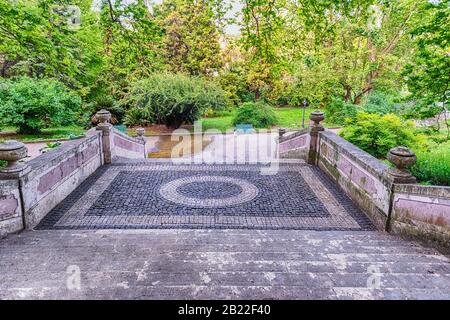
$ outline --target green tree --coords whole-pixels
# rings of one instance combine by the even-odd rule
[[[180,72],[195,76],[204,76],[211,77],[217,74],[222,65],[220,57],[220,49],[218,25],[216,23],[216,19],[217,15],[221,16],[223,13],[216,13],[213,9],[212,1],[206,0],[172,0],[170,1],[165,1],[157,10],[161,19],[161,23],[165,30],[164,47],[164,59],[167,69],[172,72],[178,73]],[[218,18],[222,22],[222,18]]]
[[[422,23],[412,31],[415,41],[416,48],[414,60],[405,67],[404,75],[408,88],[411,93],[411,98],[418,102],[413,115],[423,117],[432,117],[447,109],[448,102],[450,95],[450,30],[450,0],[442,0],[438,2],[430,2],[425,4],[422,9],[424,13]],[[443,122],[447,124],[447,138],[450,138],[450,129],[448,125],[447,119]]]
[[[144,0],[137,0],[131,3],[120,0],[106,0],[101,9],[100,21],[103,35],[103,54],[105,58],[105,67],[103,71],[102,77],[98,79],[99,85],[109,87],[109,93],[116,96],[120,97],[127,86],[133,79],[146,77],[154,72],[162,69],[161,46],[163,31],[149,11]]]
[[[100,33],[97,27],[91,22],[94,17],[87,0],[69,1],[42,0],[38,1],[16,1],[0,0],[0,76],[5,77],[24,75],[35,77],[54,77],[73,88],[80,89],[81,93],[85,93],[88,87],[100,70],[102,63],[102,58],[99,54]],[[78,13],[68,11],[70,5],[77,5],[83,17],[79,24],[70,23],[71,19],[79,19]]]
[[[264,88],[271,87],[279,76],[282,62],[281,61],[279,52],[280,46],[280,32],[283,28],[285,22],[281,13],[285,4],[285,0],[244,0],[242,12],[243,16],[241,25],[242,41],[243,49],[247,51],[247,61],[248,65],[247,82],[250,89],[254,94],[256,102],[261,98],[261,92]]]
[[[425,0],[414,1],[410,0],[378,1],[334,1],[328,0],[318,1],[289,1],[287,7],[287,21],[282,36],[285,46],[283,50],[286,68],[292,77],[286,77],[290,84],[293,97],[297,100],[304,98],[323,106],[329,103],[333,96],[340,96],[347,102],[358,104],[375,89],[401,90],[400,70],[410,57],[411,49],[411,41],[407,33],[420,17],[419,4]]]

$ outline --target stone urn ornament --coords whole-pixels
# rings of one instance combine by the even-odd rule
[[[139,139],[141,141],[145,141],[144,137],[145,131],[145,129],[143,128],[137,128],[136,131],[137,135],[137,139]]]
[[[0,172],[3,177],[16,177],[19,175],[23,174],[27,171],[28,167],[25,163],[18,162],[22,159],[26,158],[28,151],[25,145],[21,142],[13,140],[8,140],[0,144],[0,160],[4,160],[8,163],[6,167],[0,168]]]
[[[387,158],[391,163],[395,165],[395,168],[392,168],[388,171],[393,180],[394,183],[404,183],[402,184],[416,183],[417,181],[415,177],[409,172],[408,168],[415,164],[417,160],[416,155],[408,148],[403,146],[399,146],[391,149],[387,154]]]
[[[310,120],[312,120],[313,121],[315,126],[321,126],[320,122],[324,120],[325,119],[324,114],[323,112],[317,110],[312,112],[311,112],[310,116]]]
[[[102,109],[96,113],[96,118],[97,118],[99,122],[97,126],[98,127],[109,127],[112,125],[109,123],[111,119],[111,114],[108,110]]]

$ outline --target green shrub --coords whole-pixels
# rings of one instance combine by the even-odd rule
[[[261,102],[257,103],[251,102],[246,102],[239,107],[233,119],[233,125],[242,124],[252,124],[256,128],[268,128],[276,124],[277,120],[275,113],[272,107],[266,104]]]
[[[111,112],[112,117],[111,118],[111,123],[115,124],[117,123],[121,123],[125,114],[125,110],[112,96],[104,94],[97,96],[92,102],[87,105],[87,109],[91,117],[95,115],[99,110],[105,109]]]
[[[130,86],[129,91],[121,103],[130,107],[126,114],[126,121],[128,125],[133,125],[137,119],[136,115],[141,114],[146,119],[140,119],[149,123],[165,124],[168,127],[177,128],[184,123],[190,124],[199,119],[204,112],[209,109],[218,110],[226,108],[229,103],[225,91],[215,84],[199,78],[176,74],[155,74],[144,80],[137,81]],[[132,109],[136,108],[142,108],[138,111]],[[141,112],[143,108],[146,112]]]
[[[383,115],[391,113],[397,113],[400,108],[401,108],[401,104],[397,100],[395,96],[379,91],[375,91],[369,95],[365,101],[362,106],[362,111],[369,113],[374,113],[379,115]]]
[[[17,127],[19,133],[39,133],[40,130],[52,126],[58,126],[71,124],[76,120],[75,111],[79,111],[81,107],[81,98],[77,95],[69,90],[61,83],[55,80],[45,79],[35,79],[26,77],[22,77],[14,80],[0,79],[0,125]]]
[[[358,112],[354,121],[339,132],[339,135],[377,158],[384,158],[389,150],[396,146],[406,146],[415,149],[421,149],[424,145],[424,138],[415,132],[414,124],[410,121],[404,122],[397,115],[391,114],[382,116],[375,114],[371,114],[364,112]]]
[[[450,186],[450,143],[445,143],[447,144],[438,145],[438,147],[433,149],[429,152],[417,152],[417,163],[411,168],[411,172],[420,182],[424,182],[430,184],[437,185]]]
[[[124,124],[128,126],[146,126],[154,122],[149,110],[147,108],[137,107],[132,107],[126,114],[123,120]]]
[[[328,123],[343,125],[351,119],[355,118],[358,110],[358,106],[345,102],[341,97],[335,97],[332,101],[325,109],[325,117]]]

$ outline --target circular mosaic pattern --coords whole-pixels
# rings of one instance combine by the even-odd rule
[[[178,193],[186,197],[202,199],[206,194],[208,198],[220,199],[237,196],[243,191],[241,187],[237,184],[229,182],[222,182],[212,181],[200,182],[196,182],[188,183],[181,186],[177,189]]]
[[[167,200],[180,204],[195,207],[225,207],[239,204],[250,201],[257,197],[259,192],[257,187],[249,182],[241,179],[222,176],[193,176],[174,180],[162,186],[159,191],[160,195]],[[194,196],[193,190],[188,191],[189,185],[201,193]],[[227,186],[231,186],[232,190],[225,190]],[[240,189],[240,193],[235,191]]]

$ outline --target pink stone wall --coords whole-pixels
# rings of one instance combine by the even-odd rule
[[[393,233],[404,234],[430,243],[430,241],[446,248],[450,248],[450,187],[411,185],[396,185],[394,191],[394,197],[392,213],[391,230]]]
[[[93,172],[102,165],[101,140],[100,132],[93,131],[87,138],[69,142],[45,154],[30,161],[33,170],[28,174],[22,178],[24,206],[26,228],[31,228],[37,225],[45,215],[66,197]]]
[[[376,175],[370,172],[372,163],[367,163],[363,157],[368,156],[363,151],[352,145],[348,146],[349,142],[343,142],[343,139],[337,136],[333,133],[328,132],[325,134],[321,134],[319,142],[319,157],[318,166],[331,177],[332,177],[341,188],[369,217],[372,221],[379,229],[384,230],[387,224],[389,208],[389,188],[380,173]],[[379,169],[375,167],[371,170],[379,172]],[[371,161],[379,161],[373,158]]]
[[[287,141],[283,142],[279,144],[279,152],[282,153],[292,150],[297,149],[304,147],[308,147],[307,146],[308,135],[306,134],[301,136],[300,136]]]
[[[121,148],[131,152],[141,153],[144,154],[145,152],[145,146],[142,144],[137,143],[126,139],[122,137],[115,133],[114,138],[114,146],[117,148]]]
[[[39,184],[37,188],[39,194],[43,194],[50,190],[50,189],[72,173],[95,156],[99,154],[99,147],[97,143],[93,143],[88,145],[84,150],[70,157],[66,160],[62,162],[45,174],[40,177]]]
[[[0,233],[11,233],[19,231],[23,229],[22,208],[20,199],[19,184],[17,180],[0,180]]]
[[[349,180],[366,192],[372,194],[377,192],[377,188],[375,186],[376,183],[374,177],[369,174],[358,167],[358,165],[350,160],[346,156],[341,155],[337,164],[337,168],[349,178]]]
[[[14,195],[10,194],[11,195],[6,195],[0,196],[0,220],[8,219],[16,214],[16,210],[17,210],[19,206],[19,202],[17,198]]]
[[[394,207],[393,211],[394,219],[416,221],[443,227],[450,229],[450,199],[432,197],[407,194],[396,194],[394,200]]]

